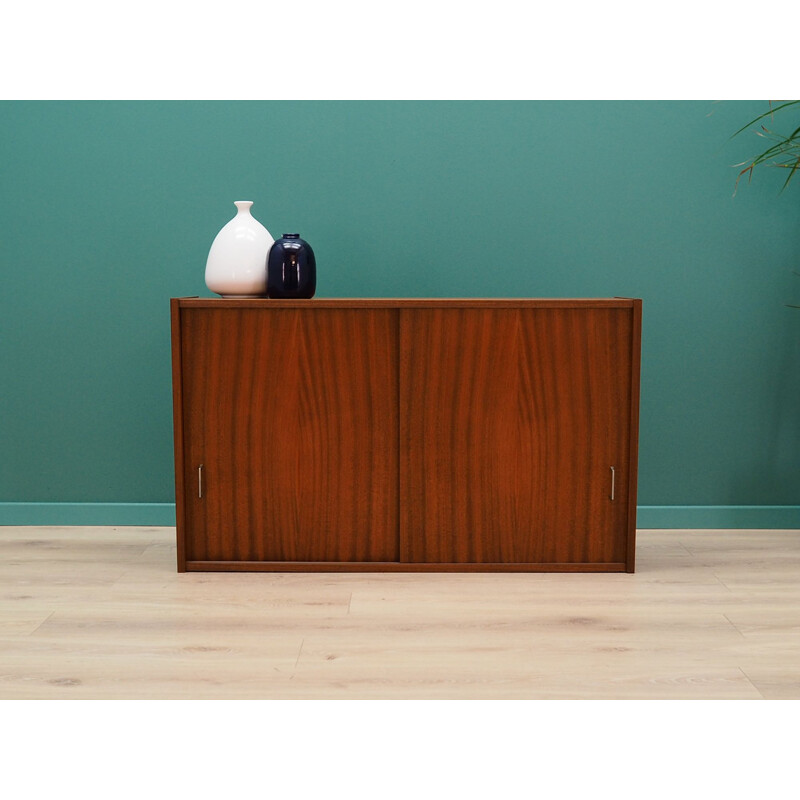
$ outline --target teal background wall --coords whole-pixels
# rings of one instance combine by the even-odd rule
[[[779,195],[782,175],[768,169],[732,196],[736,171],[731,165],[758,151],[761,142],[753,132],[729,141],[730,134],[768,106],[762,101],[689,102],[6,102],[0,103],[0,258],[3,279],[0,324],[0,523],[172,524],[174,503],[168,301],[171,296],[211,294],[204,285],[205,256],[217,231],[235,214],[234,199],[254,200],[253,213],[275,236],[294,229],[315,246],[319,297],[356,296],[636,296],[644,300],[639,496],[643,526],[800,526],[800,311],[786,307],[800,299],[800,183]]]

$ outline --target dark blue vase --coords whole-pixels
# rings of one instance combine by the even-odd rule
[[[267,293],[269,298],[312,298],[316,288],[316,266],[315,257],[311,246],[295,233],[285,234],[272,245],[267,260]]]

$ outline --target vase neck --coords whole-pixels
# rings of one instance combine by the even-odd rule
[[[253,204],[253,201],[235,201],[234,204],[238,210],[237,215],[250,215],[250,209]]]

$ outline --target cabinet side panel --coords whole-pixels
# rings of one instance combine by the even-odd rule
[[[401,311],[401,529],[401,551],[406,561],[472,563],[618,563],[625,560],[629,442],[630,308],[577,308],[561,309],[405,309]]]
[[[185,541],[186,531],[184,485],[184,440],[181,341],[181,311],[178,299],[174,298],[170,300],[171,324],[172,387],[173,395],[173,429],[175,485],[177,554],[177,568],[179,572],[186,572],[186,560]]]
[[[642,299],[634,299],[633,303],[631,327],[631,360],[630,383],[630,440],[628,506],[626,572],[633,573],[635,569],[636,526],[638,473],[639,410],[640,406],[641,345],[642,335]]]

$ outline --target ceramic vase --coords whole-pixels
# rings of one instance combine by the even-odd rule
[[[267,229],[251,215],[252,201],[236,201],[237,213],[219,232],[212,243],[207,260],[205,275],[206,284],[210,290],[224,297],[262,297],[266,295],[266,260],[274,240]]]
[[[270,298],[312,298],[316,288],[316,264],[312,247],[296,233],[286,233],[273,244],[270,250],[267,263],[267,290]]]

